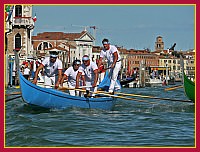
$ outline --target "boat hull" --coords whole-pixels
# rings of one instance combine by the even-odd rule
[[[195,102],[195,83],[193,81],[189,80],[187,76],[184,74],[184,88],[186,96],[192,101]]]
[[[145,82],[145,86],[148,87],[161,87],[163,83],[160,79],[149,79],[149,81],[147,82]]]
[[[132,78],[128,78],[130,79],[125,79],[120,81],[120,83],[123,87],[123,85],[129,85],[127,84],[134,81],[134,79]]]
[[[29,81],[25,79],[21,73],[20,74],[20,86],[23,100],[29,104],[35,105],[46,108],[55,109],[63,109],[71,107],[90,108],[107,110],[111,110],[114,106],[116,99],[115,99],[111,97],[88,98],[76,96],[72,96],[68,94],[54,89],[48,88],[43,88],[33,84]]]

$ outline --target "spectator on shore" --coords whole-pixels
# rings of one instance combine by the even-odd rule
[[[26,63],[22,73],[24,77],[28,80],[29,80],[30,76],[31,73],[29,72],[31,72],[28,66],[28,62],[27,65]]]

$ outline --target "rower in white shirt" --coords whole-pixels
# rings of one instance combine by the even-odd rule
[[[81,64],[81,61],[79,60],[74,60],[72,66],[71,66],[65,71],[60,84],[62,88],[63,86],[64,80],[67,80],[68,87],[72,89],[74,89],[76,85],[76,78],[78,71],[79,68]],[[70,95],[75,96],[75,95],[79,95],[79,91],[71,90],[69,90]],[[82,81],[79,81],[79,85],[82,86]]]
[[[58,56],[58,52],[54,51],[51,51],[50,53],[50,57],[47,57],[45,58],[37,69],[35,73],[35,76],[33,82],[35,85],[37,82],[38,74],[40,70],[44,68],[45,69],[44,72],[44,86],[47,88],[51,88],[52,85],[55,85],[55,89],[57,89],[59,86],[62,76],[62,64],[61,60],[57,58]]]
[[[111,93],[114,93],[114,90],[119,90],[121,88],[119,84],[115,81],[117,81],[118,74],[121,68],[121,58],[118,50],[114,45],[110,45],[109,40],[107,39],[103,39],[102,44],[103,44],[103,48],[100,53],[100,58],[98,64],[98,66],[99,68],[102,63],[103,58],[106,58],[108,61],[108,67],[110,68],[109,70],[109,74],[111,81],[110,86],[108,91]]]
[[[82,60],[83,64],[79,67],[78,72],[76,79],[76,88],[79,88],[79,80],[81,75],[83,75],[83,86],[91,86],[85,89],[93,92],[96,92],[97,90],[98,72],[98,68],[95,62],[90,61],[90,59],[88,55],[84,55],[82,58]],[[92,95],[93,97],[93,94]]]

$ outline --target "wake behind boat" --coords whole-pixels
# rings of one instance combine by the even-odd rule
[[[29,104],[38,106],[51,109],[63,109],[71,107],[90,108],[107,110],[111,110],[114,107],[116,99],[111,97],[103,97],[93,98],[76,96],[72,96],[64,92],[49,88],[43,88],[36,85],[32,83],[23,77],[22,73],[20,72],[19,76],[20,84],[21,91],[23,100],[27,103]]]

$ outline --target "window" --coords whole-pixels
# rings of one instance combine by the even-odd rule
[[[50,48],[52,48],[52,44],[51,44],[48,42],[43,42],[39,44],[38,49],[39,50],[44,50]]]
[[[21,36],[18,32],[15,36],[15,49],[20,49],[21,47]]]
[[[40,44],[38,48],[38,50],[42,50],[42,44]]]
[[[15,17],[22,17],[22,6],[20,5],[16,5],[15,8]]]
[[[46,49],[48,48],[48,43],[47,42],[43,42],[43,46],[45,50]]]

